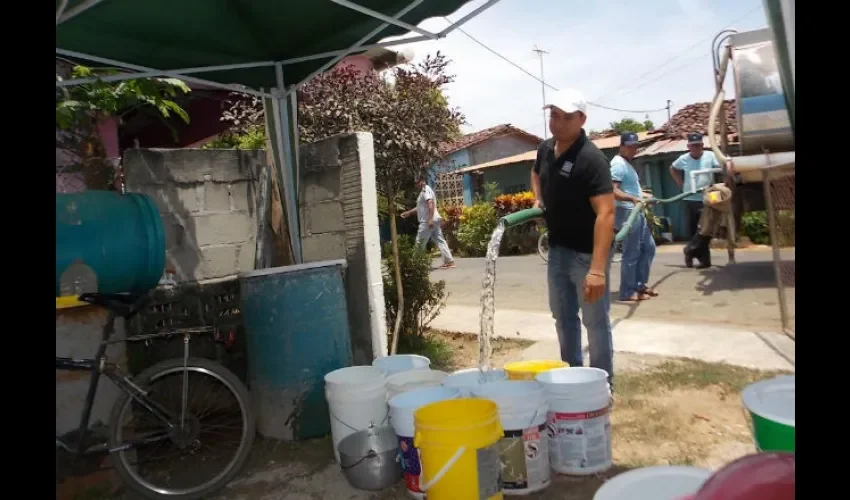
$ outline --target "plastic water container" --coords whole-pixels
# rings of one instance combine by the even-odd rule
[[[411,370],[424,370],[429,369],[431,362],[429,358],[420,355],[404,354],[397,354],[377,358],[373,361],[372,366],[382,369],[389,375]]]
[[[363,430],[371,426],[387,425],[388,415],[386,384],[386,376],[383,370],[369,366],[355,366],[335,370],[325,376],[325,392],[329,407],[332,438],[335,460],[340,461],[338,446],[342,439],[355,432]]]
[[[449,375],[443,380],[442,385],[448,387],[452,387],[460,389],[464,397],[470,397],[473,389],[483,384],[507,379],[507,373],[502,369],[495,369],[482,371],[477,368],[470,368],[456,371]]]
[[[414,445],[415,428],[414,419],[414,412],[424,406],[435,402],[462,397],[459,389],[438,386],[415,389],[397,395],[389,400],[390,422],[399,440],[399,447],[402,459],[402,468],[408,493],[414,498],[423,499],[425,493],[420,489],[421,471],[421,462],[418,449]]]
[[[700,468],[687,466],[655,466],[631,470],[616,476],[604,483],[594,496],[592,500],[684,500],[697,492],[705,481],[711,477],[712,471]]]
[[[554,471],[564,474],[581,475],[595,474],[612,467],[612,448],[609,416],[611,405],[611,394],[606,371],[601,369],[585,367],[572,367],[550,370],[537,375],[536,380],[542,384],[549,404],[548,419],[550,465]]]
[[[506,380],[487,383],[472,390],[473,396],[490,400],[497,404],[504,433],[499,443],[502,472],[502,487],[505,495],[524,495],[542,490],[551,485],[551,473],[549,461],[549,438],[547,428],[548,405],[542,384],[535,381]]]
[[[410,370],[392,374],[387,377],[388,400],[397,395],[411,390],[428,387],[439,387],[444,379],[449,375],[446,372],[428,369],[421,370]]]

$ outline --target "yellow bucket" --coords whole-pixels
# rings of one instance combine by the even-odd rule
[[[477,398],[465,398],[441,401],[424,406],[414,413],[415,434],[414,446],[419,449],[422,466],[421,484],[420,489],[426,493],[428,500],[504,500],[501,482],[501,468],[498,444],[503,432],[496,404],[489,400]]]
[[[564,361],[556,360],[534,360],[532,361],[526,361],[514,362],[506,364],[504,368],[508,376],[508,380],[534,380],[537,374],[558,368],[566,368],[570,365]]]

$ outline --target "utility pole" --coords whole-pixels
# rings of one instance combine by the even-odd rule
[[[666,106],[668,118],[668,123],[671,119],[671,113],[672,101],[668,99],[667,102],[667,106]]]
[[[532,49],[533,51],[537,53],[539,58],[540,64],[540,75],[543,106],[545,106],[546,102],[545,80],[544,73],[544,68],[543,55],[549,52],[541,49],[535,44]],[[545,109],[542,109],[543,117],[543,138],[546,139],[547,138],[548,126]]]

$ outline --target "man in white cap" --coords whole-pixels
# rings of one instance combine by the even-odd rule
[[[590,365],[608,371],[609,382],[613,382],[613,350],[610,317],[609,274],[613,243],[615,210],[612,178],[606,156],[588,139],[583,127],[586,121],[586,102],[579,90],[565,89],[548,96],[545,108],[550,110],[549,127],[553,137],[540,144],[531,175],[531,186],[536,198],[535,206],[544,208],[549,238],[548,279],[549,300],[559,339],[562,359],[572,366],[583,366],[579,313],[588,333]]]

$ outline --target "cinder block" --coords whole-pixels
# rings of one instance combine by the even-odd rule
[[[255,269],[256,249],[256,241],[249,241],[238,246],[237,267],[236,271],[240,273]]]
[[[301,181],[302,191],[301,200],[304,204],[308,204],[338,199],[341,193],[341,169],[333,167],[308,171],[301,176]]]
[[[201,256],[199,250],[192,246],[179,247],[169,248],[166,252],[166,266],[175,271],[175,280],[178,282],[194,282],[203,279],[204,273],[201,267]]]
[[[330,167],[340,165],[339,152],[339,140],[340,136],[333,136],[322,140],[301,146],[299,153],[300,164],[302,171],[323,167]]]
[[[202,279],[216,278],[229,276],[237,274],[237,261],[239,245],[232,245],[208,246],[201,248],[202,263],[201,267],[203,275]]]
[[[234,212],[215,214],[206,214],[193,217],[195,239],[200,246],[241,243],[253,238],[256,232],[256,221],[245,212]],[[192,232],[193,228],[187,226],[187,232]]]
[[[230,209],[238,211],[248,211],[252,213],[256,209],[255,204],[254,187],[257,183],[252,183],[245,181],[247,182],[237,182],[230,185]]]
[[[302,239],[302,247],[303,257],[305,262],[313,262],[325,260],[342,259],[346,257],[345,242],[345,236],[344,232],[336,232],[305,236]]]
[[[229,211],[231,208],[231,193],[230,184],[208,181],[203,184],[204,194],[204,206],[206,211]]]
[[[123,164],[125,171],[125,181],[127,185],[152,184],[164,184],[169,182],[184,183],[202,182],[206,180],[228,183],[244,180],[256,179],[260,170],[265,163],[265,153],[261,150],[213,150],[191,149],[133,149],[125,152],[123,159]]]
[[[337,201],[332,201],[323,203],[309,204],[303,207],[304,227],[308,234],[324,233],[345,230],[342,204]]]

